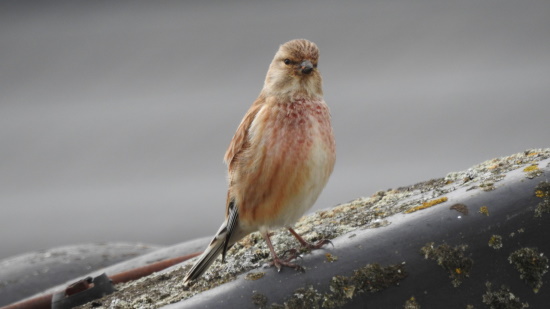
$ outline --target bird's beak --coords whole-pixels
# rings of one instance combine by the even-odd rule
[[[312,72],[314,68],[312,62],[308,60],[304,60],[300,65],[301,72],[305,74],[308,74]]]

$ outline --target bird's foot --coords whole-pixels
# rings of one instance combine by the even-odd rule
[[[319,249],[328,244],[332,245],[334,247],[333,243],[330,240],[326,239],[323,238],[316,243],[315,244],[305,241],[303,242],[305,243],[301,243],[301,247],[308,250],[309,251]]]
[[[270,266],[276,266],[279,273],[283,267],[287,267],[292,268],[298,271],[303,272],[305,271],[303,267],[297,264],[291,262],[291,260],[300,256],[295,253],[290,257],[285,259],[281,259],[277,257],[272,260],[272,262],[270,262]],[[288,251],[290,251],[294,250],[297,252],[294,248]]]
[[[293,229],[289,227],[288,228],[289,232],[298,240],[302,248],[306,251],[311,251],[316,249],[320,249],[322,247],[327,244],[329,244],[333,245],[333,243],[329,240],[324,238],[320,240],[316,243],[314,244],[307,241],[302,237]]]
[[[286,261],[290,261],[297,258],[301,258],[300,251],[300,250],[293,248],[292,249],[286,250],[282,255],[282,257],[284,257],[288,254],[290,254],[290,256],[284,260]]]

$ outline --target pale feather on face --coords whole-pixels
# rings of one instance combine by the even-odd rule
[[[262,92],[269,96],[273,96],[282,97],[294,95],[300,95],[312,98],[316,97],[318,98],[322,97],[322,79],[317,67],[319,56],[319,51],[316,45],[312,42],[301,39],[297,39],[288,42],[280,46],[269,68]],[[308,61],[314,67],[311,71],[307,73],[302,72],[304,62]]]

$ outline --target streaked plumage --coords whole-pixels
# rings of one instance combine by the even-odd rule
[[[297,267],[288,261],[279,259],[274,251],[269,238],[269,230],[285,226],[300,242],[302,246],[320,247],[324,241],[315,246],[304,241],[291,227],[315,202],[328,180],[335,162],[335,146],[328,108],[323,99],[321,75],[317,69],[319,54],[317,46],[310,41],[299,39],[290,41],[280,46],[269,68],[262,91],[241,122],[226,152],[224,160],[228,167],[229,188],[227,196],[226,219],[206,250],[185,277],[185,284],[201,275],[211,264],[220,253],[224,259],[227,251],[233,244],[251,232],[260,231],[270,248],[275,264],[279,269],[283,266]]]

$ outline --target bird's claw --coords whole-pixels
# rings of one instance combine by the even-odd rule
[[[289,262],[290,261],[297,258],[301,258],[301,256],[299,250],[292,248],[293,249],[286,250],[282,255],[282,257],[284,257],[289,253],[291,254],[285,261]]]
[[[306,270],[301,266],[297,264],[290,262],[294,257],[295,256],[285,259],[276,258],[268,264],[271,266],[275,266],[276,267],[278,272],[280,272],[282,268],[283,267],[287,267],[292,268],[298,271],[303,272]],[[296,249],[292,249],[288,251],[295,250]]]
[[[311,250],[319,249],[323,247],[324,245],[329,244],[333,247],[334,247],[332,241],[323,238],[316,243],[314,244],[307,242],[301,246],[304,248]]]

